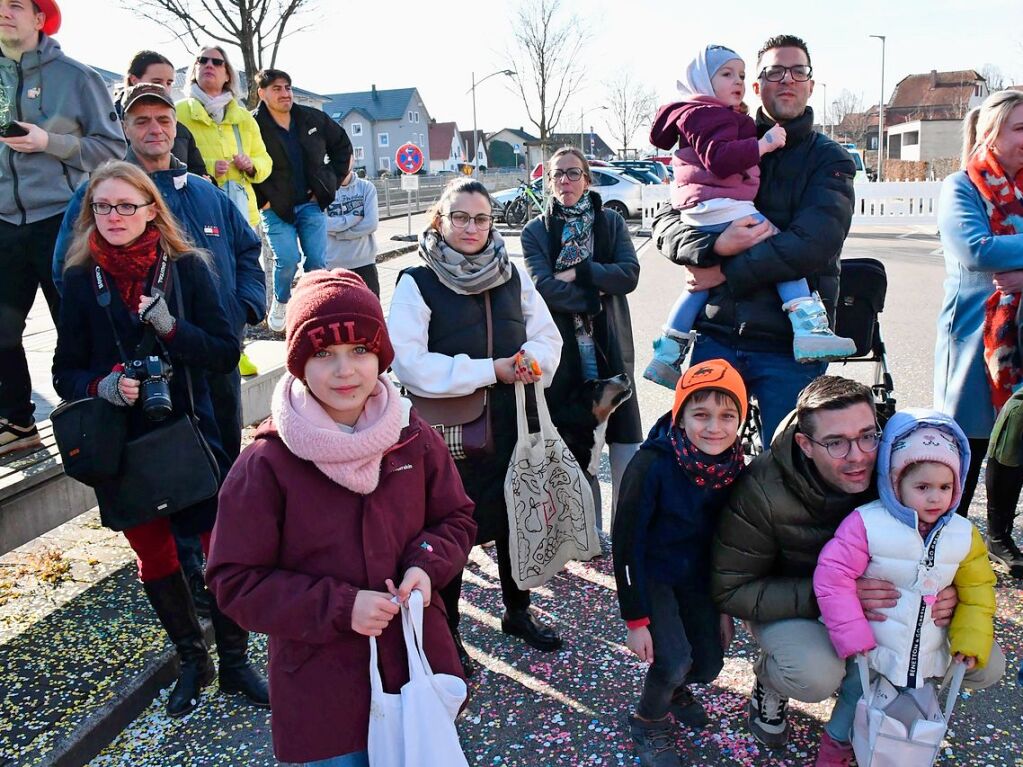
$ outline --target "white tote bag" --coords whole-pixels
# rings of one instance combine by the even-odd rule
[[[370,767],[468,767],[460,745],[454,721],[467,695],[466,683],[456,675],[434,674],[422,648],[423,626],[423,601],[421,592],[416,590],[411,593],[408,607],[401,606],[401,618],[408,660],[410,679],[396,695],[384,692],[380,675],[375,637],[370,637],[371,705],[367,747]]]
[[[524,383],[515,382],[517,416],[517,442],[511,458],[505,482],[505,495],[510,531],[510,555],[512,575],[519,588],[528,589],[540,586],[560,571],[572,559],[587,560],[601,553],[600,542],[597,537],[593,494],[585,475],[551,420],[541,382],[534,383],[540,432],[530,433],[527,420]]]
[[[880,674],[871,685],[866,657],[860,654],[856,660],[864,693],[856,708],[852,737],[852,744],[859,767],[930,767],[937,757],[959,694],[966,668],[965,664],[955,661],[938,690],[931,682],[919,688],[899,690]],[[939,704],[939,693],[950,684],[944,712]]]

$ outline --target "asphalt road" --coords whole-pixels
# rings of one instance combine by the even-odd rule
[[[609,556],[584,565],[576,564],[534,594],[534,604],[567,638],[565,650],[549,655],[532,651],[500,634],[496,566],[487,550],[475,549],[465,580],[463,632],[471,652],[484,668],[471,685],[471,702],[459,725],[469,764],[509,767],[546,767],[550,765],[633,765],[625,718],[641,683],[643,670],[623,646],[625,630],[618,616]],[[935,325],[944,270],[935,237],[902,232],[853,234],[848,240],[844,255],[881,258],[888,271],[889,289],[882,325],[899,406],[930,405]],[[119,765],[273,765],[268,716],[215,693],[193,714],[179,723],[162,715],[163,700],[158,700],[91,764],[95,767]],[[778,753],[765,753],[749,738],[745,728],[745,706],[752,683],[751,660],[755,653],[742,631],[717,682],[696,692],[711,713],[711,725],[701,733],[680,730],[678,745],[685,765],[812,765],[829,704],[792,704],[793,734],[788,748]],[[1023,612],[1019,587],[1000,576],[997,637],[1006,651],[1011,672],[997,688],[963,696],[939,765],[1023,765],[1016,736],[1021,724],[1020,692],[1014,681],[1020,659]],[[647,247],[641,247],[642,282],[631,301],[639,370],[646,363],[650,344],[679,288],[679,271]],[[670,407],[671,393],[641,379],[637,389],[646,425]],[[873,376],[873,365],[852,364],[830,370],[868,381]],[[974,520],[984,501],[982,488],[974,504]],[[517,252],[517,238],[508,238],[511,252]]]

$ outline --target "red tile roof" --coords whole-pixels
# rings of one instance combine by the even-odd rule
[[[442,123],[431,123],[429,126],[429,134],[430,160],[445,161],[451,157],[452,140],[457,127],[455,122],[444,122]]]
[[[913,120],[949,120],[962,119],[969,109],[970,100],[974,98],[977,82],[984,82],[984,78],[974,70],[938,72],[933,69],[930,73],[909,75],[898,83],[892,96],[886,107],[886,124],[896,124]]]

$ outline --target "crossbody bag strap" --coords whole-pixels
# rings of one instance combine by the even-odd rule
[[[484,293],[485,314],[486,316],[487,342],[487,354],[488,358],[493,359],[493,331],[492,308],[489,290]]]
[[[174,291],[176,303],[178,310],[178,321],[184,320],[185,316],[180,280],[177,279],[178,275],[176,265],[172,264],[171,268],[174,273],[178,289]],[[190,366],[185,363],[184,368],[191,415],[196,418],[195,407]]]

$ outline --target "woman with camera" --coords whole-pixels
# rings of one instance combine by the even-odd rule
[[[239,343],[221,306],[205,252],[197,251],[178,227],[150,178],[138,166],[111,161],[92,174],[65,266],[63,299],[53,366],[54,388],[66,402],[99,397],[111,404],[111,436],[119,409],[125,409],[126,443],[134,444],[145,435],[169,435],[168,426],[187,416],[197,424],[202,451],[215,457],[217,466],[202,466],[213,485],[209,498],[168,515],[133,522],[123,492],[131,477],[119,476],[95,485],[103,524],[122,530],[136,554],[143,588],[180,657],[180,675],[166,705],[169,716],[184,716],[197,705],[202,689],[213,681],[214,669],[178,559],[172,532],[199,536],[207,553],[217,507],[216,484],[230,466],[222,449],[204,372],[228,372],[239,362]],[[269,706],[265,680],[251,668],[247,656],[248,634],[212,605],[212,618],[220,660],[219,680],[222,691],[241,693],[258,705]],[[133,463],[127,446],[120,462],[122,475]]]

